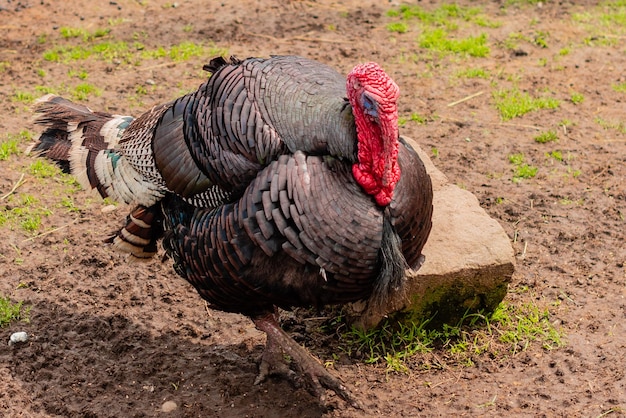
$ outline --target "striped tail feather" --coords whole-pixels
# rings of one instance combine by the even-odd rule
[[[142,177],[117,149],[118,144],[126,130],[135,119],[129,116],[114,115],[102,112],[95,112],[84,106],[55,95],[46,95],[37,101],[35,123],[45,127],[32,151],[56,162],[61,168],[75,176],[78,182],[86,189],[96,189],[103,198],[108,197],[120,202],[142,204],[148,207],[160,200],[165,193],[159,185],[151,182]]]
[[[146,259],[154,256],[157,252],[157,245],[158,241],[163,235],[163,215],[159,203],[149,207],[139,205],[127,216],[126,225],[103,241],[112,244],[113,247],[122,252],[128,253],[137,258],[142,259]]]
[[[72,174],[85,189],[95,189],[104,198],[108,197],[119,202],[137,205],[127,218],[126,225],[105,240],[115,248],[141,259],[148,258],[156,253],[158,239],[163,235],[162,216],[159,203],[165,192],[160,185],[147,181],[116,148],[125,131],[134,119],[128,116],[122,116],[99,112],[94,112],[85,106],[77,104],[58,96],[48,95],[38,100],[36,107],[37,116],[34,122],[45,127],[30,152],[40,155],[56,162],[64,171]]]

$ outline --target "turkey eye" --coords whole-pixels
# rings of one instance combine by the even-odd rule
[[[363,105],[366,110],[372,110],[374,109],[374,105],[372,99],[365,95],[363,95]]]
[[[362,102],[365,113],[371,116],[377,116],[378,111],[377,113],[376,104],[375,102],[372,98],[365,94],[363,94],[362,97]]]

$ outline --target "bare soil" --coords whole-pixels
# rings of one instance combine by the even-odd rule
[[[208,310],[190,286],[174,274],[168,261],[131,262],[102,244],[102,239],[125,218],[125,208],[103,213],[104,204],[90,192],[80,191],[72,196],[80,211],[74,213],[59,205],[62,187],[55,179],[38,179],[26,170],[34,158],[20,154],[0,163],[0,196],[9,192],[25,171],[25,181],[3,205],[30,193],[51,210],[37,235],[4,225],[0,242],[0,293],[31,306],[29,323],[14,322],[0,332],[0,416],[20,417],[172,417],[543,416],[589,417],[626,415],[626,253],[624,216],[626,212],[626,94],[611,87],[626,82],[626,36],[572,19],[574,14],[601,11],[595,2],[548,2],[538,5],[506,6],[500,2],[482,4],[485,15],[502,26],[486,29],[460,20],[456,37],[487,33],[492,53],[486,58],[439,56],[419,48],[416,40],[422,28],[415,20],[407,33],[390,33],[386,28],[394,2],[266,0],[218,1],[182,0],[178,2],[0,0],[0,93],[0,135],[34,129],[28,105],[14,99],[17,91],[35,92],[34,86],[72,86],[88,81],[103,91],[85,102],[93,109],[133,115],[196,87],[205,76],[200,69],[211,56],[195,57],[186,61],[146,60],[136,65],[92,58],[69,65],[42,60],[42,53],[56,45],[80,45],[81,39],[62,39],[58,28],[112,29],[108,39],[142,42],[147,49],[168,48],[185,40],[222,47],[238,57],[298,54],[323,61],[346,73],[358,62],[377,60],[402,88],[401,114],[426,116],[427,123],[407,122],[400,130],[436,155],[433,162],[457,184],[474,193],[491,216],[499,220],[512,240],[518,264],[507,300],[518,304],[530,302],[550,307],[553,324],[564,332],[565,347],[550,351],[534,344],[512,356],[476,356],[472,367],[453,365],[427,370],[415,358],[408,373],[387,373],[383,364],[370,365],[342,354],[334,369],[366,405],[366,412],[353,410],[331,395],[327,411],[305,390],[278,379],[253,386],[265,337],[245,317]],[[515,85],[535,96],[547,95],[561,100],[559,108],[534,112],[503,122],[494,106],[493,91]],[[305,339],[302,325],[299,336],[322,361],[339,352],[337,338]],[[508,154],[523,153],[528,163],[538,167],[537,177],[515,182]],[[532,138],[548,129],[558,131],[559,142],[539,144]],[[29,342],[7,346],[9,334],[23,330],[31,335]],[[459,70],[483,67],[488,78],[458,77]],[[514,49],[506,42],[512,32],[526,36]],[[67,73],[70,66],[87,72],[85,81]],[[547,48],[532,41],[539,34],[547,36]],[[545,155],[556,149],[562,153],[562,162]],[[581,104],[571,102],[573,91],[585,96]],[[168,400],[177,404],[172,412],[162,412]],[[438,8],[439,2],[420,2],[428,10]],[[297,314],[289,321],[303,324]]]

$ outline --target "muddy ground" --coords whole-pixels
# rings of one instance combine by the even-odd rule
[[[626,92],[616,87],[626,83],[626,31],[622,20],[605,17],[625,15],[625,7],[611,9],[593,2],[552,2],[510,5],[499,2],[481,4],[483,16],[499,25],[484,26],[457,18],[453,38],[487,33],[490,54],[486,57],[438,54],[420,47],[417,40],[427,25],[414,18],[405,33],[390,32],[385,26],[400,19],[386,15],[396,2],[264,0],[223,1],[93,1],[0,0],[0,138],[33,128],[26,92],[39,97],[45,85],[67,93],[85,81],[101,90],[83,101],[93,109],[136,115],[155,104],[172,99],[202,83],[202,66],[211,56],[195,56],[181,62],[156,58],[130,63],[122,59],[91,58],[66,62],[45,61],[43,54],[54,47],[101,41],[62,37],[60,28],[111,29],[102,39],[141,43],[147,51],[188,41],[222,48],[239,57],[297,54],[320,60],[345,73],[356,63],[372,60],[381,63],[402,89],[400,112],[408,120],[413,113],[425,118],[425,124],[411,119],[400,130],[433,153],[434,163],[457,184],[474,193],[488,213],[500,221],[512,240],[518,264],[507,299],[512,304],[534,303],[549,308],[553,325],[564,333],[564,347],[548,351],[535,343],[513,355],[474,357],[474,366],[446,365],[432,369],[421,368],[418,356],[407,373],[387,373],[384,364],[370,364],[341,354],[333,371],[351,386],[367,407],[365,412],[355,411],[331,395],[330,408],[324,411],[308,392],[279,379],[253,386],[264,338],[245,317],[208,310],[188,284],[174,274],[168,262],[131,263],[100,242],[125,217],[124,208],[103,213],[104,204],[86,190],[73,193],[74,212],[58,202],[68,198],[66,184],[54,178],[38,178],[27,169],[34,159],[21,153],[0,162],[0,196],[17,189],[0,203],[8,211],[25,195],[33,196],[51,211],[34,234],[7,222],[0,245],[0,294],[30,305],[29,323],[15,322],[0,331],[0,415],[10,417],[119,417],[123,416],[262,417],[566,416],[571,417],[624,416],[626,412],[626,285],[625,268]],[[533,112],[504,122],[495,108],[493,92],[516,86],[534,96],[548,96],[560,100],[559,108]],[[514,182],[509,154],[524,153],[526,163],[538,168],[536,177]],[[339,349],[336,335],[322,340],[306,340],[311,352],[325,361]],[[32,335],[27,343],[7,346],[10,333],[22,330]],[[558,142],[537,143],[533,137],[552,129],[558,134]],[[469,68],[485,70],[483,78],[458,75]],[[426,10],[439,9],[440,2],[418,2]],[[163,412],[169,400],[177,405],[172,412]],[[24,139],[18,147],[23,151],[30,141]],[[546,155],[561,151],[561,160]]]

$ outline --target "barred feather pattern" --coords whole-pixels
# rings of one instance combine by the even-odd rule
[[[428,233],[431,224],[422,225],[417,219],[399,223],[404,233],[397,235],[391,224],[395,219],[393,214],[418,207],[427,213],[432,210],[430,181],[421,162],[407,144],[400,149],[400,164],[410,172],[409,166],[416,165],[416,177],[400,179],[406,189],[417,190],[416,181],[423,189],[416,204],[413,198],[397,199],[392,210],[377,207],[355,182],[348,165],[334,158],[307,155],[299,151],[280,157],[260,172],[237,201],[213,210],[195,208],[172,195],[163,200],[166,236],[164,243],[166,250],[173,258],[176,271],[194,285],[203,298],[222,310],[241,312],[253,316],[268,310],[274,305],[282,307],[320,305],[346,302],[374,296],[371,300],[372,309],[381,309],[394,292],[402,292],[406,262],[402,252],[402,244],[410,248],[412,239],[422,240],[422,236],[410,236],[423,226]]]
[[[118,146],[126,130],[134,122],[132,117],[93,112],[89,108],[49,94],[38,101],[37,108],[39,115],[37,123],[45,126],[33,151],[57,162],[66,171],[72,173],[84,188],[97,190],[102,197],[108,197],[120,202],[139,204],[130,214],[125,225],[104,241],[112,244],[116,248],[138,258],[149,258],[157,252],[157,243],[162,234],[162,216],[158,202],[165,194],[166,188],[154,178],[149,181],[119,152]]]
[[[113,247],[122,252],[127,253],[138,259],[149,259],[159,251],[157,247],[159,239],[163,236],[162,215],[159,202],[155,205],[148,207],[141,205],[134,208],[128,216],[124,227],[116,231],[110,236],[103,241],[112,244]]]
[[[162,198],[166,190],[157,182],[146,180],[117,149],[118,145],[126,130],[134,122],[132,117],[93,112],[88,108],[57,96],[48,95],[41,98],[37,103],[38,123],[47,128],[39,137],[38,143],[32,150],[58,162],[76,177],[77,181],[86,189],[96,189],[102,197],[109,197],[117,201],[127,203],[139,203],[150,206]]]

